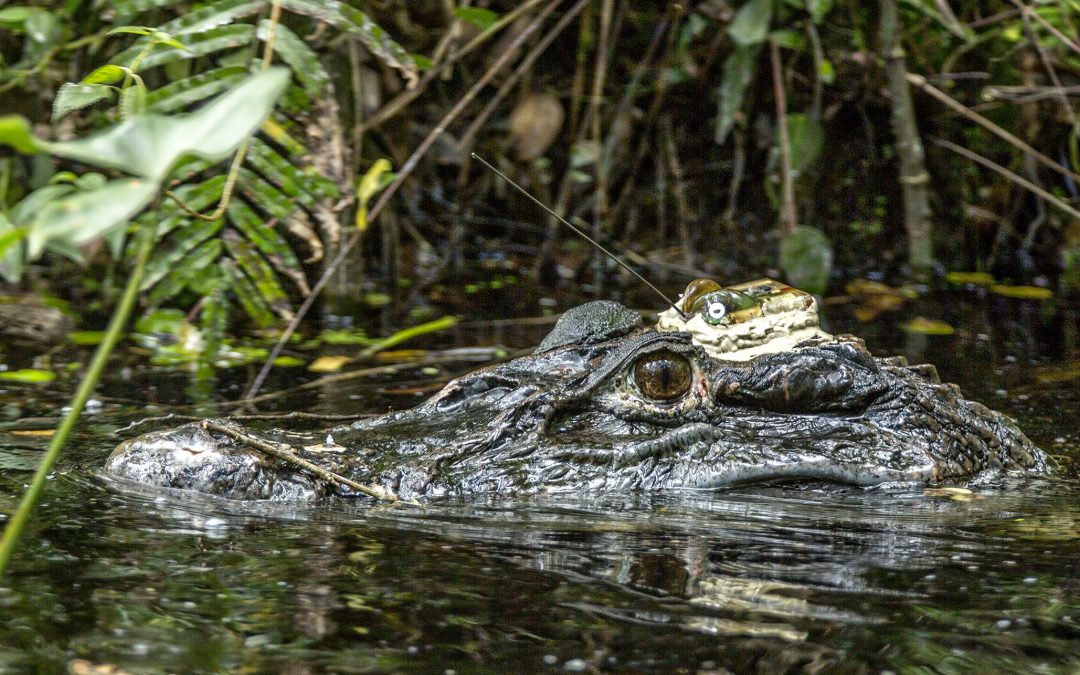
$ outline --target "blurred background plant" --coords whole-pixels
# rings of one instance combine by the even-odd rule
[[[350,315],[381,305],[388,324],[418,321],[495,279],[534,277],[544,288],[566,287],[615,298],[628,279],[469,158],[477,151],[558,211],[619,251],[652,280],[680,289],[688,278],[708,275],[730,283],[767,272],[819,293],[861,278],[892,282],[945,278],[945,272],[983,272],[988,284],[1035,285],[1052,293],[1080,289],[1080,156],[1074,100],[1080,90],[1080,2],[1071,0],[981,2],[768,0],[654,3],[619,0],[376,2],[122,0],[110,3],[72,0],[0,7],[0,114],[16,114],[0,130],[10,145],[35,134],[58,144],[149,114],[168,116],[201,109],[245,79],[261,44],[273,36],[275,60],[290,70],[290,85],[248,147],[229,159],[188,157],[165,178],[166,197],[142,209],[135,224],[156,223],[157,239],[141,289],[141,311],[176,310],[200,330],[199,353],[216,355],[227,333],[279,326],[288,321],[348,238],[360,241],[327,288],[323,315]],[[123,227],[67,227],[42,238],[38,222],[47,205],[120,181],[116,163],[88,174],[86,157],[59,159],[32,146],[0,151],[0,271],[11,288],[49,292],[78,306],[85,324],[100,322],[119,295],[134,252]],[[517,293],[505,300],[517,314],[537,313],[537,294]],[[368,221],[367,201],[387,187],[394,197]],[[489,78],[474,98],[466,94],[482,76]],[[128,152],[153,152],[132,140]]]

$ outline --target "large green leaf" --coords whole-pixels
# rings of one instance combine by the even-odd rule
[[[9,145],[17,151],[24,154],[33,154],[39,151],[38,140],[33,136],[29,121],[20,115],[6,115],[0,117],[0,144]]]
[[[734,124],[735,115],[742,106],[746,89],[753,78],[757,59],[761,45],[759,44],[737,48],[725,62],[720,88],[715,136],[716,144],[723,144]]]
[[[789,284],[812,293],[820,294],[825,291],[830,273],[833,259],[833,253],[830,241],[824,233],[814,228],[799,226],[790,233],[781,245],[780,254],[780,265]]]
[[[792,113],[787,116],[787,123],[791,155],[791,167],[794,172],[800,173],[817,161],[823,148],[824,140],[824,131],[819,123],[803,113]]]
[[[160,182],[181,157],[192,155],[211,161],[220,161],[228,156],[259,127],[289,82],[289,70],[282,67],[275,67],[253,75],[229,92],[195,113],[168,117],[152,114],[139,115],[97,134],[76,141],[53,143],[37,140],[38,145],[50,152],[65,158],[120,170]]]
[[[773,10],[773,0],[750,0],[740,8],[728,29],[728,33],[737,44],[743,47],[762,43],[767,36]]]
[[[140,179],[122,179],[112,181],[99,189],[75,193],[69,196],[48,202],[26,225],[27,259],[32,260],[38,257],[46,245],[55,242],[70,248],[81,245],[107,233],[115,227],[123,225],[150,202],[157,192],[158,186],[155,181]]]

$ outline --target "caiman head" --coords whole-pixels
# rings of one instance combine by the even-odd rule
[[[638,315],[611,301],[598,301],[569,311],[533,354],[462,376],[418,407],[331,430],[325,440],[289,441],[303,457],[357,481],[408,498],[475,493],[680,488],[709,488],[747,481],[825,480],[864,485],[898,481],[933,482],[968,477],[989,470],[1014,472],[1046,470],[1046,457],[1004,416],[961,397],[956,386],[940,383],[932,366],[909,367],[902,359],[876,359],[856,340],[820,336],[787,350],[737,362],[712,356],[685,332],[659,332],[641,327]],[[295,499],[326,494],[326,484],[299,469],[193,424],[178,429],[148,434],[121,444],[109,458],[106,470],[146,484],[197,490],[234,498]]]

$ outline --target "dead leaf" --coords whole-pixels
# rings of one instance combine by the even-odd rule
[[[952,335],[955,331],[954,327],[943,321],[919,316],[913,319],[902,326],[902,329],[907,332],[928,335],[943,336]]]
[[[564,116],[563,106],[555,97],[547,94],[531,94],[520,102],[511,113],[509,120],[511,139],[514,145],[518,159],[527,162],[542,156],[554,141],[562,127]]]
[[[347,364],[353,360],[351,357],[337,355],[333,356],[324,356],[317,357],[308,367],[308,370],[315,372],[335,372],[339,371]]]
[[[1042,287],[1021,285],[1017,286],[999,285],[992,285],[990,291],[1001,296],[1017,299],[1045,300],[1053,297],[1053,293],[1050,289]]]

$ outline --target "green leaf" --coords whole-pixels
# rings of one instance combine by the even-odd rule
[[[145,112],[147,91],[145,86],[140,81],[133,85],[125,88],[121,92],[119,110],[121,119],[127,120]]]
[[[954,334],[955,330],[950,324],[940,320],[918,316],[902,325],[901,329],[906,332],[911,333],[933,336],[946,336]]]
[[[23,23],[23,28],[29,40],[42,45],[51,45],[59,40],[62,31],[62,27],[59,18],[50,12],[42,10],[32,12]]]
[[[201,279],[214,274],[212,266],[221,256],[222,250],[221,240],[217,238],[211,238],[193,249],[185,256],[169,271],[164,278],[155,285],[149,296],[150,305],[156,306],[165,300],[173,297],[190,286],[195,285]]]
[[[467,22],[483,30],[485,30],[498,21],[499,15],[495,12],[489,9],[477,7],[459,7],[454,10],[454,14],[457,18]]]
[[[756,44],[748,47],[738,47],[725,62],[719,92],[718,112],[714,139],[717,144],[724,143],[734,124],[736,114],[742,107],[746,89],[753,79],[757,60],[761,45]]]
[[[169,239],[167,248],[155,254],[148,264],[143,282],[139,290],[144,292],[152,288],[173,270],[184,265],[182,261],[193,250],[218,232],[224,224],[222,219],[210,221],[191,219],[186,227],[179,231],[176,236]]]
[[[158,30],[169,35],[174,36],[204,32],[233,23],[238,19],[257,14],[266,4],[259,0],[218,0],[206,4],[201,8],[181,13],[177,18],[161,25]]]
[[[67,339],[74,344],[82,346],[91,346],[100,344],[105,339],[106,331],[95,330],[97,331],[74,331],[68,334]]]
[[[806,10],[810,13],[813,24],[820,24],[824,17],[831,9],[833,5],[833,0],[806,0]]]
[[[0,10],[0,26],[8,28],[21,28],[24,23],[32,13],[39,10],[23,6],[11,6]]]
[[[780,29],[770,33],[769,38],[781,47],[793,50],[800,51],[805,48],[805,39],[803,33],[790,29]]]
[[[222,26],[208,31],[180,36],[177,43],[181,48],[170,47],[166,49],[158,49],[141,59],[138,69],[139,72],[170,63],[207,56],[225,50],[249,45],[254,35],[254,27],[246,24]],[[115,56],[113,60],[120,65],[130,66],[146,47],[146,41],[138,41],[135,45]]]
[[[85,77],[79,84],[111,84],[122,81],[130,72],[130,70],[121,66],[113,65],[106,65],[97,68]]]
[[[197,74],[168,84],[148,93],[146,100],[148,112],[166,113],[184,109],[191,105],[231,89],[248,74],[248,69],[241,67],[224,67]]]
[[[258,128],[290,80],[288,68],[276,67],[251,76],[232,90],[195,113],[168,117],[152,114],[139,115],[92,136],[76,141],[53,143],[38,141],[39,146],[56,155],[74,160],[125,171],[157,181],[163,180],[173,165],[182,157],[192,155],[211,161],[219,161],[227,157],[251,134]]]
[[[25,230],[16,227],[8,219],[6,215],[0,212],[0,277],[13,284],[20,280],[23,269],[23,258],[21,249],[16,245],[22,240],[25,235]]]
[[[103,84],[84,84],[66,83],[60,87],[54,100],[51,121],[56,123],[71,112],[88,106],[111,97],[113,92],[112,88]]]
[[[34,384],[40,384],[52,382],[56,377],[54,372],[36,369],[22,369],[20,370],[0,372],[0,380],[23,383]]]
[[[157,9],[167,7],[171,5],[179,4],[182,0],[114,0],[110,4],[117,16],[125,20],[142,12],[152,9]]]
[[[227,229],[221,239],[225,241],[225,247],[249,281],[253,283],[259,295],[275,313],[287,320],[292,318],[293,310],[288,301],[288,295],[278,282],[278,277],[250,242],[242,238],[240,234]]]
[[[362,231],[366,230],[368,226],[367,216],[368,212],[367,205],[371,197],[386,187],[389,182],[386,178],[392,180],[393,174],[386,175],[392,168],[390,161],[384,158],[380,158],[371,167],[358,181],[356,190],[357,196],[357,208],[355,223],[358,229]]]
[[[40,151],[37,140],[32,134],[29,122],[24,117],[17,115],[0,116],[0,144],[6,144],[23,154],[33,154]]]
[[[147,205],[157,192],[157,182],[141,179],[113,180],[101,189],[75,193],[64,198],[48,202],[27,225],[27,258],[32,261],[39,256],[46,245],[56,240],[69,246],[79,246],[105,234],[113,228],[124,224],[139,211]]]
[[[46,185],[34,191],[27,195],[11,209],[10,216],[14,223],[24,225],[35,217],[37,213],[49,203],[75,191],[75,187],[69,183],[67,184]]]
[[[750,0],[740,8],[728,29],[728,33],[737,44],[743,47],[760,44],[767,36],[773,10],[773,0]]]
[[[822,57],[818,64],[818,75],[823,83],[828,84],[832,84],[835,80],[835,70],[831,61]]]
[[[290,11],[318,19],[356,36],[376,58],[380,59],[385,64],[400,71],[410,83],[416,80],[417,66],[410,53],[390,37],[388,33],[374,22],[364,13],[336,0],[282,0],[282,7]]]
[[[209,291],[204,295],[203,304],[200,320],[200,327],[205,339],[202,357],[208,359],[213,359],[219,352],[224,341],[224,336],[228,323],[228,306],[224,296],[224,280],[218,271],[214,269],[216,273],[205,279]]]
[[[324,96],[331,78],[320,62],[316,53],[300,38],[293,32],[283,25],[277,25],[274,46],[275,52],[292,70],[307,93],[313,97]],[[260,23],[257,33],[259,39],[265,41],[269,31],[269,21],[265,20]]]
[[[156,310],[138,318],[135,323],[135,331],[144,336],[177,336],[187,319],[183,311],[173,308]]]
[[[794,173],[802,172],[813,164],[819,157],[823,148],[824,138],[824,132],[821,125],[803,113],[792,113],[787,116],[787,123],[791,156],[791,167]]]
[[[252,244],[273,264],[274,268],[290,278],[300,289],[307,289],[307,284],[303,270],[292,249],[284,238],[274,227],[270,226],[249,207],[240,200],[233,200],[229,206],[228,213],[231,222],[246,238]],[[280,219],[285,216],[276,216]]]
[[[258,326],[265,327],[272,325],[275,320],[274,315],[263,298],[243,273],[239,270],[231,259],[225,258],[219,261],[219,265],[224,273],[230,279],[230,288],[245,311]]]
[[[120,26],[112,29],[107,32],[108,36],[119,34],[131,34],[143,36],[148,36],[154,32],[154,28],[142,26]]]
[[[820,294],[825,291],[831,269],[833,254],[831,244],[824,233],[814,228],[799,226],[794,229],[782,243],[780,251],[780,265],[784,272],[787,280],[791,285],[811,293]]]
[[[104,187],[107,183],[107,179],[104,175],[97,172],[88,172],[80,176],[76,177],[73,183],[80,190],[92,190]]]

